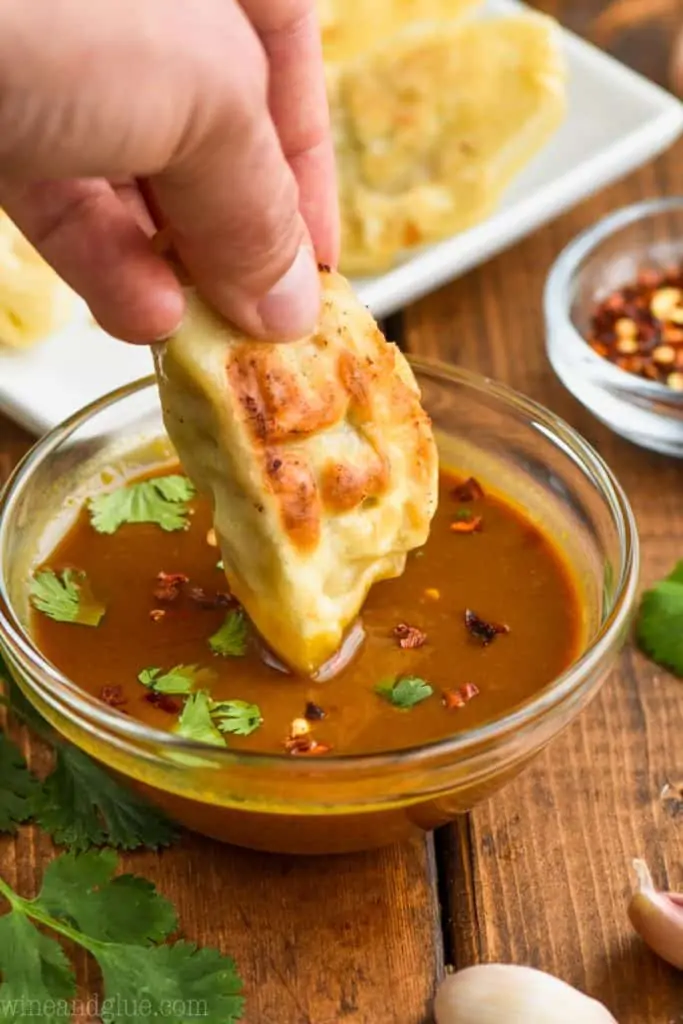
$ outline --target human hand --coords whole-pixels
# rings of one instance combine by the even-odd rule
[[[168,265],[153,249],[150,238],[159,222],[166,226],[172,246],[197,287],[225,315],[254,336],[296,337],[313,327],[320,299],[315,262],[336,263],[338,242],[337,201],[320,44],[313,0],[144,0],[31,0],[4,0],[0,8],[0,204],[59,274],[88,301],[94,316],[108,332],[128,340],[147,342],[167,336],[179,324],[184,308],[182,289]]]

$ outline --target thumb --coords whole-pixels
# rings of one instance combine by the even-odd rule
[[[268,109],[265,68],[257,67],[261,81],[245,83],[243,66],[240,86],[211,116],[211,121],[196,126],[182,153],[161,173],[149,180],[149,186],[174,248],[198,288],[218,310],[252,336],[290,339],[312,331],[319,311],[320,291],[314,250],[299,210],[299,193],[295,178],[285,157]]]

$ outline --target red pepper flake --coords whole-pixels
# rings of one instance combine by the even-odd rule
[[[311,701],[308,701],[305,706],[304,718],[309,721],[320,721],[326,717],[326,713],[322,707]]]
[[[443,692],[443,703],[447,710],[451,710],[464,707],[472,698],[479,694],[479,689],[474,683],[467,683],[456,689],[447,690]]]
[[[144,699],[160,710],[172,714],[177,714],[181,711],[181,706],[179,702],[169,695],[151,690],[144,695]]]
[[[285,743],[285,747],[288,753],[295,755],[316,756],[328,753],[332,748],[328,745],[317,741],[308,735],[302,735],[288,738]]]
[[[479,617],[473,610],[467,609],[464,616],[465,624],[468,631],[472,637],[480,641],[484,646],[488,646],[498,635],[508,634],[511,631],[509,625],[488,622]]]
[[[463,503],[478,500],[484,498],[484,491],[480,484],[474,477],[470,478],[459,484],[454,487],[451,493],[454,499]]]
[[[683,366],[683,268],[664,268],[660,270],[646,269],[640,271],[635,282],[627,285],[605,299],[594,310],[586,340],[596,354],[630,374],[676,389],[676,377],[670,372]]]
[[[328,753],[333,749],[330,745],[313,740],[311,746],[305,751],[301,751],[298,753],[303,753],[308,756],[320,756]]]
[[[404,623],[400,623],[392,629],[392,635],[397,639],[399,646],[403,649],[413,649],[418,648],[424,645],[427,639],[427,634],[417,627]]]
[[[483,524],[483,516],[473,516],[468,519],[458,518],[450,523],[450,531],[455,533],[464,534],[471,534],[477,532],[481,532]]]
[[[154,596],[159,602],[168,603],[175,601],[179,597],[182,587],[187,583],[189,578],[185,574],[179,573],[167,573],[162,571],[157,574],[157,586],[154,591]]]
[[[232,603],[232,599],[230,595],[224,592],[216,592],[211,594],[201,587],[194,587],[189,590],[188,595],[191,600],[202,608],[209,610],[223,607],[227,607]]]
[[[121,707],[127,703],[127,699],[124,695],[121,685],[106,685],[101,688],[99,697],[103,702],[112,707]]]
[[[152,621],[157,622],[163,619],[167,612],[163,609],[156,608],[151,610],[149,614]]]

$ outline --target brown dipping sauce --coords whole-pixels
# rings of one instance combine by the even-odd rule
[[[174,729],[185,697],[179,696],[155,705],[137,678],[141,670],[154,666],[166,671],[179,664],[210,668],[216,676],[207,688],[214,699],[247,701],[258,705],[264,722],[250,736],[226,735],[230,748],[285,753],[293,720],[305,718],[307,706],[311,735],[326,753],[364,753],[412,747],[472,729],[511,710],[547,685],[576,658],[582,637],[582,617],[578,589],[556,545],[508,503],[442,471],[439,506],[426,547],[409,555],[404,576],[374,586],[361,614],[367,637],[358,655],[339,675],[323,683],[282,673],[264,663],[253,640],[242,658],[213,655],[207,642],[225,620],[226,607],[203,607],[228,586],[217,564],[221,553],[207,542],[212,512],[204,498],[192,501],[188,530],[169,533],[152,524],[123,525],[112,536],[95,532],[86,508],[45,564],[54,571],[72,567],[86,572],[95,595],[106,604],[106,614],[97,628],[58,622],[32,610],[30,625],[37,644],[46,657],[85,690],[157,729]],[[432,687],[434,694],[409,709],[398,709],[375,691],[376,684],[404,676],[418,676]],[[156,597],[159,572],[188,576],[175,599],[165,602]],[[467,609],[484,622],[466,621]],[[201,588],[207,600],[198,602],[196,588]],[[486,624],[506,629],[493,635]]]

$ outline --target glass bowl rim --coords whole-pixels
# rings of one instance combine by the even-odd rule
[[[562,250],[553,263],[546,278],[543,297],[545,319],[548,330],[546,344],[550,348],[553,331],[559,326],[568,331],[573,347],[580,347],[582,353],[594,366],[606,385],[612,384],[622,391],[627,390],[644,397],[666,401],[670,405],[683,405],[683,394],[658,381],[647,380],[622,369],[595,353],[580,332],[575,328],[570,315],[570,288],[574,276],[586,260],[600,244],[623,229],[661,213],[683,211],[683,196],[640,201],[620,208],[605,216],[573,238]],[[668,419],[664,411],[657,413],[663,419]]]
[[[389,764],[416,764],[448,754],[458,756],[477,753],[481,747],[501,740],[561,705],[577,691],[588,672],[603,659],[628,620],[637,585],[639,565],[639,542],[634,514],[625,493],[604,460],[577,431],[554,413],[513,389],[484,376],[437,360],[409,355],[412,369],[443,382],[467,387],[521,413],[577,461],[608,506],[620,538],[620,569],[610,610],[591,643],[579,657],[535,695],[508,712],[477,727],[452,736],[407,748],[363,754],[332,754],[316,761],[316,770],[325,774],[351,767],[370,770]],[[49,694],[40,686],[40,698],[61,712],[63,705],[82,722],[82,716],[124,740],[154,745],[155,751],[211,752],[212,762],[259,767],[270,765],[293,773],[310,771],[310,760],[285,753],[269,753],[219,748],[146,726],[86,693],[43,656],[17,618],[6,590],[0,545],[0,639],[12,654],[13,647],[50,682]],[[0,493],[0,538],[13,504],[30,474],[81,426],[115,404],[157,385],[151,374],[116,389],[87,405],[37,440],[17,465]]]

